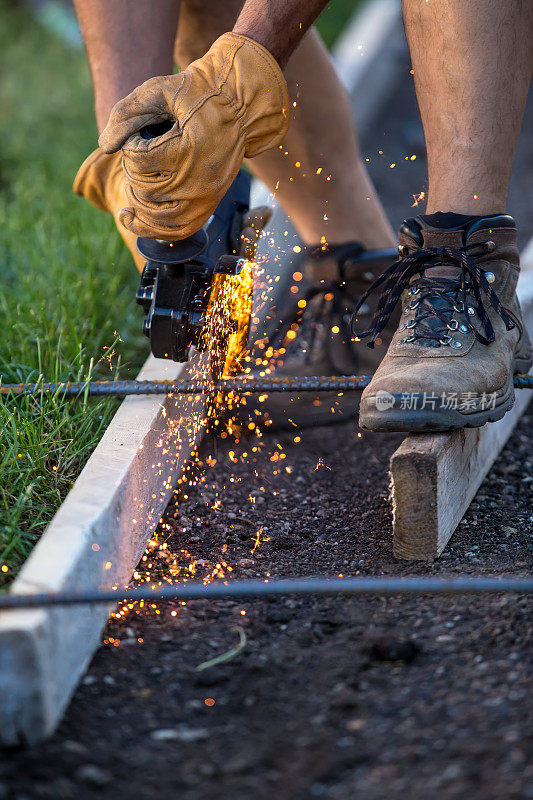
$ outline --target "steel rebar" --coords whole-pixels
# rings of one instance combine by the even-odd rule
[[[314,376],[293,378],[250,378],[242,377],[223,379],[216,383],[206,380],[173,381],[169,380],[125,380],[78,382],[42,382],[27,384],[0,384],[0,395],[37,395],[42,394],[61,395],[65,397],[102,396],[156,395],[179,394],[211,394],[216,392],[253,393],[304,392],[346,392],[363,390],[371,380],[366,376],[346,376],[326,377]],[[533,389],[533,375],[515,375],[514,380],[514,388]]]
[[[209,599],[236,599],[293,595],[321,596],[404,595],[477,594],[500,593],[528,594],[533,592],[533,577],[481,577],[461,576],[457,577],[412,577],[404,578],[384,577],[308,578],[282,579],[269,582],[257,580],[205,584],[196,582],[159,587],[141,587],[67,592],[55,594],[43,593],[19,595],[8,593],[0,595],[0,610],[72,605],[111,604],[119,602]]]

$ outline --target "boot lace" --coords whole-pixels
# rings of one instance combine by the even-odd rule
[[[507,330],[514,328],[515,324],[506,312],[496,292],[491,288],[484,270],[477,263],[473,256],[494,251],[494,242],[485,242],[456,247],[445,246],[432,248],[423,248],[403,257],[384,271],[372,284],[359,300],[352,316],[352,332],[360,338],[372,337],[367,345],[373,349],[375,340],[386,325],[403,291],[409,287],[408,294],[416,297],[406,308],[414,312],[413,318],[404,326],[412,332],[404,341],[427,340],[435,342],[433,346],[448,345],[452,340],[447,331],[457,330],[459,323],[457,319],[452,319],[454,313],[470,313],[470,318],[465,317],[466,323],[461,326],[462,331],[470,330],[478,341],[487,345],[495,340],[494,330],[482,300],[482,291],[503,321]],[[355,330],[357,312],[370,294],[382,286],[379,302],[369,328],[361,333]],[[458,267],[457,276],[432,276],[426,273],[429,268],[449,265]],[[476,313],[482,326],[478,329],[471,318]],[[472,297],[476,307],[472,308],[472,301]],[[412,280],[418,274],[418,279]]]

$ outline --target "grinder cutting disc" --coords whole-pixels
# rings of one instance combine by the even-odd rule
[[[215,273],[207,311],[204,335],[206,348],[209,352],[211,377],[214,381],[237,374],[242,371],[244,356],[247,350],[253,299],[253,285],[252,262],[241,259],[239,271],[235,274]]]

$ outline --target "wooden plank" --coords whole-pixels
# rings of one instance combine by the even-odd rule
[[[13,593],[59,592],[71,589],[95,589],[127,584],[166,506],[176,481],[199,443],[204,431],[206,397],[197,396],[131,397],[124,400],[65,501],[58,511],[11,588]],[[79,680],[99,643],[111,609],[101,606],[74,606],[44,610],[1,612],[0,620],[0,741],[7,745],[40,741],[54,730]],[[149,358],[138,379],[173,379],[205,376],[205,357],[197,355],[186,365]]]
[[[528,405],[533,395],[533,390],[516,390],[516,401],[513,408],[502,420],[474,429],[466,429],[434,435],[410,434],[392,456],[390,464],[393,511],[393,550],[396,557],[407,559],[433,559],[440,555],[468,508],[477,491]],[[530,268],[523,271],[519,281],[518,292],[525,322],[531,335],[533,335],[533,240],[523,254],[523,263]]]

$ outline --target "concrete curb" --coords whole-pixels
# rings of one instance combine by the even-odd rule
[[[94,452],[11,588],[14,593],[57,592],[75,588],[107,588],[127,584],[166,506],[176,481],[199,443],[203,432],[205,397],[141,397],[124,400]],[[0,616],[0,739],[4,745],[38,742],[53,732],[78,682],[99,643],[110,609],[97,606],[3,612]],[[138,379],[184,378],[205,368],[203,358],[197,354],[185,365],[149,358]]]

